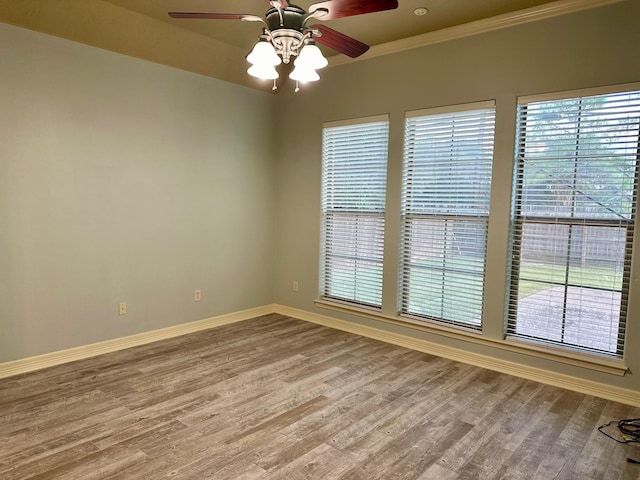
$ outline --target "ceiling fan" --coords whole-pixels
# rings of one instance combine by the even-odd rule
[[[394,9],[398,7],[398,0],[330,0],[310,5],[308,13],[303,9],[284,0],[266,0],[270,7],[263,18],[255,15],[247,14],[223,13],[169,12],[170,17],[178,19],[204,19],[237,20],[264,23],[263,32],[247,58],[251,66],[248,70],[249,74],[261,79],[274,80],[273,89],[277,89],[276,80],[280,75],[275,67],[281,63],[289,65],[293,57],[297,57],[294,62],[295,67],[288,77],[296,81],[296,93],[299,89],[299,82],[317,81],[319,77],[316,71],[328,63],[317,46],[316,42],[353,58],[360,56],[369,49],[368,45],[322,24],[308,25],[309,20],[315,19],[324,21]]]

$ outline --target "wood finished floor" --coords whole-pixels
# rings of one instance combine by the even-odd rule
[[[597,426],[614,419],[640,417],[640,409],[466,365],[278,315],[269,316],[0,380],[0,476],[1,480],[32,479],[304,479],[435,479],[640,479],[640,465],[627,464],[626,457],[640,458],[640,447],[618,444],[597,432]]]

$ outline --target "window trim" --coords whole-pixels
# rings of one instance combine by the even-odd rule
[[[325,289],[327,257],[327,252],[325,240],[325,230],[327,223],[327,219],[333,217],[334,210],[324,211],[324,189],[321,185],[320,230],[319,269],[318,298],[323,301],[349,305],[359,308],[369,309],[373,311],[381,311],[384,291],[384,253],[386,214],[386,200],[388,180],[390,114],[384,114],[376,115],[323,122],[322,127],[322,137],[326,129],[338,127],[345,127],[363,125],[374,123],[386,123],[387,134],[386,138],[387,146],[385,166],[385,204],[382,212],[365,211],[354,211],[340,210],[337,215],[351,214],[356,221],[360,217],[381,218],[383,227],[382,240],[382,272],[380,278],[381,288],[380,305],[357,300],[327,295]],[[324,145],[322,149],[321,172],[321,182],[324,186]]]
[[[389,114],[379,114],[370,116],[353,118],[333,121],[323,122],[322,129],[329,128],[345,126],[349,126],[369,123],[382,122],[389,122],[390,118]]]
[[[314,302],[316,312],[320,314],[319,310],[328,310],[340,314],[335,318],[341,318],[361,323],[357,318],[372,322],[372,326],[379,329],[382,334],[386,331],[394,332],[398,329],[417,332],[411,335],[433,341],[435,345],[443,343],[460,342],[460,348],[464,348],[465,343],[482,347],[495,348],[499,352],[486,354],[489,362],[497,355],[517,365],[523,362],[532,366],[531,360],[536,359],[584,369],[609,375],[624,376],[628,369],[624,356],[620,357],[572,349],[570,346],[560,347],[533,340],[524,340],[507,335],[506,324],[509,296],[505,294],[501,298],[505,305],[503,309],[505,319],[501,333],[496,331],[487,336],[484,332],[433,322],[417,321],[396,311],[391,313],[388,305],[382,310],[352,303],[318,297]],[[602,86],[548,93],[518,96],[514,95],[511,105],[530,102],[619,92],[640,89],[640,81],[622,84]],[[348,125],[371,118],[389,118],[389,114],[323,123],[323,126],[340,125]],[[496,154],[498,154],[498,136],[505,136],[505,131],[498,125],[503,102],[496,102]],[[440,111],[451,111],[455,106],[406,111],[403,120],[413,113]],[[514,142],[516,127],[514,114],[510,160],[513,161]],[[631,289],[639,285],[632,266],[630,284]],[[628,314],[636,311],[636,303],[629,295]],[[392,148],[395,121],[390,123],[390,148]],[[633,236],[633,245],[640,247],[640,233]],[[640,215],[636,216],[634,228],[640,232]],[[505,252],[504,261],[508,272],[510,261]],[[514,163],[510,163],[511,175],[517,174]],[[394,152],[390,150],[388,162],[391,162]],[[384,328],[383,324],[390,324],[390,330]],[[391,214],[400,216],[399,210]],[[400,265],[399,261],[395,266],[397,271]],[[492,299],[498,301],[499,297],[493,296]],[[540,365],[541,373],[545,367]],[[509,214],[505,212],[505,221]]]
[[[625,221],[621,219],[612,222],[602,219],[582,219],[579,225],[596,226],[606,226],[610,223],[625,224],[625,236],[624,257],[630,259],[628,265],[623,272],[622,285],[628,288],[621,291],[621,305],[627,308],[620,318],[620,324],[618,328],[618,345],[622,349],[614,353],[594,350],[587,347],[576,346],[524,335],[518,335],[511,332],[509,325],[513,321],[509,314],[509,306],[513,299],[513,283],[519,281],[520,260],[521,252],[514,253],[514,237],[518,231],[522,231],[527,220],[537,223],[565,224],[570,227],[577,224],[569,218],[520,215],[521,204],[516,201],[518,178],[521,174],[521,165],[514,156],[512,188],[513,199],[511,207],[507,280],[505,295],[504,324],[504,341],[509,344],[522,346],[535,351],[554,351],[564,358],[563,352],[574,353],[582,357],[593,358],[599,364],[603,361],[617,361],[624,365],[624,360],[627,350],[626,340],[629,315],[629,294],[632,287],[633,245],[637,240],[640,221],[638,201],[640,197],[640,162],[635,172],[635,187],[633,205],[634,218]],[[516,108],[532,103],[568,100],[581,97],[587,97],[621,93],[640,90],[640,81],[621,84],[609,85],[531,95],[518,96],[516,100]],[[522,141],[518,124],[516,119],[514,149],[516,154],[522,146],[518,141]],[[619,341],[622,334],[624,338],[622,342]],[[640,155],[640,143],[638,151]]]
[[[414,110],[406,111],[404,119],[419,117],[423,116],[463,112],[471,110],[476,110],[492,108],[496,109],[496,101],[492,99],[493,100],[488,100],[450,105],[451,106],[443,106]]]
[[[608,94],[614,94],[634,90],[640,90],[640,82],[632,82],[629,83],[599,86],[581,89],[576,89],[557,92],[557,91],[547,93],[519,96],[517,97],[516,102],[518,106],[523,104],[534,103],[544,101],[549,101],[569,99],[577,97],[594,96]]]
[[[401,193],[399,219],[400,249],[397,267],[397,309],[400,316],[418,324],[433,324],[457,330],[461,329],[474,334],[481,333],[484,327],[484,313],[486,298],[486,274],[492,189],[493,178],[490,182],[487,212],[484,216],[456,214],[433,214],[405,213],[404,208],[405,197],[406,149],[407,121],[414,118],[441,115],[471,112],[479,110],[492,110],[493,114],[492,147],[492,152],[489,170],[492,177],[495,160],[495,146],[497,107],[495,99],[485,100],[406,111],[403,120],[403,140]],[[418,219],[430,219],[470,221],[484,221],[485,236],[484,241],[484,253],[482,275],[482,287],[480,319],[478,324],[468,323],[405,311],[404,289],[407,284],[405,280],[406,270],[406,263],[404,259],[406,243],[406,220],[411,218]]]
[[[409,317],[398,313],[394,316],[384,314],[377,310],[360,307],[344,302],[331,301],[323,299],[314,300],[314,305],[319,308],[373,320],[437,336],[471,343],[477,345],[497,348],[504,351],[540,359],[547,360],[618,376],[624,376],[628,370],[625,360],[621,358],[604,356],[566,348],[558,348],[551,345],[509,337],[502,339],[495,339],[483,336],[482,332],[452,325],[446,325],[434,322],[420,322]]]

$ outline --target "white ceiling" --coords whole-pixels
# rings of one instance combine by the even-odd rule
[[[0,21],[24,27],[113,51],[259,89],[269,89],[246,74],[245,56],[258,38],[263,24],[233,20],[172,19],[167,15],[168,11],[243,13],[263,16],[269,6],[264,0],[0,0]],[[437,38],[473,33],[476,26],[479,31],[508,26],[513,19],[518,23],[611,3],[616,0],[399,0],[399,9],[326,21],[328,26],[372,46],[371,50],[360,58],[367,58],[388,50],[388,45],[395,45],[394,49],[410,48],[429,41],[430,36]],[[322,48],[333,64],[341,63],[349,59],[334,51]],[[418,7],[426,7],[429,13],[418,17],[412,13]],[[313,1],[300,1],[295,4],[307,10]]]

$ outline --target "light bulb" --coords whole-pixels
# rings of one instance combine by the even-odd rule
[[[302,82],[311,82],[319,80],[319,76],[315,70],[311,68],[308,68],[296,65],[294,69],[290,74],[289,77],[294,80]]]
[[[300,66],[304,68],[310,68],[315,70],[323,68],[327,66],[328,62],[319,49],[311,39],[302,49],[298,57],[294,63],[296,66]]]
[[[281,59],[277,54],[272,44],[261,37],[252,50],[247,56],[246,58],[248,62],[254,65],[264,65],[275,66],[281,63]]]
[[[270,80],[278,78],[279,74],[273,65],[264,65],[254,64],[246,71],[251,75],[257,78],[265,80]]]

